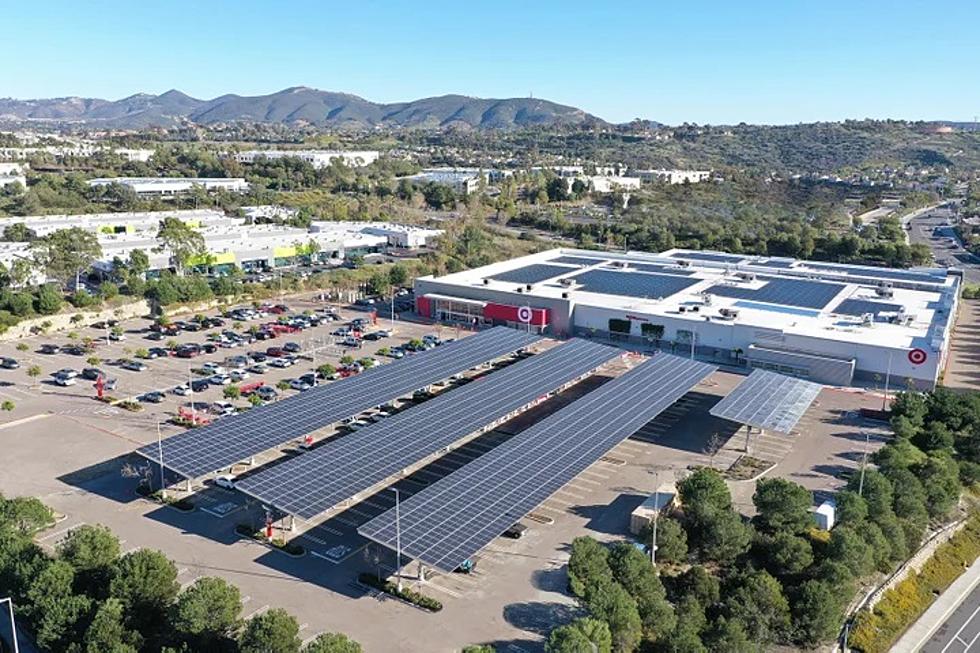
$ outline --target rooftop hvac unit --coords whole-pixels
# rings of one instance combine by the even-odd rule
[[[878,287],[887,288],[891,288],[893,285],[891,281],[883,280],[882,280],[877,283]]]
[[[877,296],[885,298],[891,298],[894,296],[894,292],[891,287],[879,286],[875,288],[875,290]]]
[[[862,315],[862,326],[873,326],[874,322],[874,313],[866,313]]]
[[[574,280],[570,278],[563,278],[559,280],[559,284],[565,287],[570,287],[574,284]]]
[[[719,310],[719,314],[722,318],[733,320],[737,318],[740,312],[736,309],[726,308],[721,308]]]
[[[489,285],[490,281],[490,279],[489,278],[485,278],[481,281],[483,281],[483,285]]]
[[[680,259],[682,260],[678,260],[678,266],[685,268],[689,267],[691,266],[691,262],[686,260]]]
[[[703,296],[703,302],[706,307],[711,306],[712,304],[712,295],[709,293],[704,293]]]
[[[520,286],[518,286],[516,290],[518,293],[522,293],[524,292],[524,288]]]
[[[692,306],[690,309],[691,312],[699,312],[700,308],[700,306],[695,305],[696,306]]]
[[[687,311],[687,307],[685,306],[680,306],[679,305],[678,312],[682,313],[686,313]]]
[[[529,283],[525,285],[525,287],[527,291],[531,291],[532,289],[532,284]]]
[[[739,272],[735,275],[740,279],[747,281],[755,281],[756,277],[755,273],[749,272]]]
[[[569,293],[567,292],[562,292],[561,294],[561,298],[564,299],[569,299]]]
[[[620,268],[624,268],[624,269],[628,267],[628,262],[624,261],[613,261],[611,264],[612,267]]]

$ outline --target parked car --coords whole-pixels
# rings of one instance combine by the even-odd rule
[[[235,369],[228,374],[233,382],[240,382],[250,377],[250,375],[247,371],[240,369]]]
[[[147,365],[139,361],[130,359],[124,359],[120,364],[121,368],[131,371],[141,372],[148,369]]]
[[[208,388],[210,384],[208,379],[196,379],[191,382],[190,386],[191,390],[195,393],[204,391]]]
[[[2,357],[0,360],[0,367],[7,369],[18,369],[20,366],[17,360],[13,358],[7,357]]]
[[[256,394],[264,401],[269,401],[276,398],[279,395],[276,389],[269,386],[262,386],[256,390]]]
[[[70,377],[57,374],[53,377],[54,383],[60,386],[68,386],[75,385],[76,381],[74,377]]]
[[[269,362],[269,366],[278,368],[283,369],[288,367],[293,364],[291,360],[287,358],[274,358]]]
[[[202,371],[208,374],[223,374],[226,372],[225,368],[218,364],[213,362],[205,362],[201,367]]]
[[[164,399],[164,394],[158,391],[152,391],[145,393],[139,397],[139,400],[143,402],[154,403],[161,403]]]
[[[214,484],[219,487],[232,490],[235,489],[235,478],[233,475],[229,475],[225,474],[227,475],[222,475],[215,477]]]
[[[236,410],[232,403],[225,401],[216,401],[211,405],[209,409],[212,414],[219,415],[229,415],[234,414]]]
[[[163,341],[168,337],[164,333],[157,331],[153,331],[146,336],[146,339],[153,341]]]
[[[200,346],[202,351],[207,354],[211,354],[217,351],[218,347],[211,343],[204,343]]]
[[[524,524],[517,522],[504,531],[503,536],[512,539],[520,539],[524,537],[528,529]]]
[[[304,391],[309,390],[312,386],[302,380],[297,378],[298,379],[290,379],[289,384],[291,389],[299,391]]]
[[[187,396],[193,393],[189,384],[184,383],[174,387],[172,390],[172,393],[179,396]]]
[[[262,352],[251,352],[247,355],[255,362],[260,363],[264,362],[268,360],[268,355]]]
[[[266,354],[270,357],[276,357],[276,358],[285,356],[287,352],[283,348],[279,347],[270,347],[266,350]]]
[[[263,363],[256,363],[246,369],[253,374],[265,374],[268,370],[268,366]]]
[[[61,349],[60,345],[52,344],[44,344],[39,348],[39,352],[43,354],[52,355],[60,353]]]
[[[226,358],[224,362],[229,368],[243,369],[248,366],[249,360],[246,356],[239,355]]]
[[[341,344],[346,347],[359,348],[361,347],[361,341],[355,337],[349,336],[343,339]]]
[[[394,359],[399,359],[404,358],[405,352],[399,347],[393,347],[388,350],[387,356]]]
[[[61,375],[70,378],[74,378],[78,376],[79,372],[73,369],[69,368],[63,368],[55,372],[51,375],[56,376]]]
[[[161,357],[165,358],[170,356],[170,350],[160,347],[154,347],[148,349],[150,356],[148,357],[153,358]]]
[[[98,368],[91,367],[87,367],[82,370],[80,374],[81,378],[88,380],[94,381],[101,377],[105,377],[104,372]]]
[[[227,385],[231,383],[231,377],[227,374],[223,373],[215,374],[208,378],[208,382],[213,385]]]
[[[288,342],[283,345],[282,350],[289,353],[298,353],[301,349],[300,345],[295,342]]]

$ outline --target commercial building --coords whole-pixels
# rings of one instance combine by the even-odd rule
[[[952,320],[956,312],[961,279],[957,272],[944,269],[901,270],[801,261],[791,259],[676,250],[655,254],[634,252],[617,254],[577,250],[552,250],[440,277],[422,277],[414,283],[419,314],[447,323],[504,324],[563,337],[582,336],[606,339],[631,349],[658,349],[691,355],[735,368],[761,368],[835,385],[889,384],[893,388],[934,388],[947,359]]]
[[[488,173],[467,169],[462,170],[448,169],[430,169],[404,178],[420,185],[431,183],[450,187],[456,194],[465,195],[477,191],[481,183],[490,181]]]
[[[103,213],[70,215],[64,214],[8,217],[0,219],[0,232],[14,224],[23,224],[39,236],[44,236],[58,230],[76,227],[101,234],[136,233],[149,231],[154,233],[158,230],[160,222],[166,217],[174,217],[195,228],[218,226],[235,226],[243,224],[244,219],[228,217],[222,211],[210,209],[194,209],[187,210]]]
[[[635,176],[646,182],[651,182],[656,181],[669,184],[696,183],[707,181],[711,178],[711,172],[698,170],[675,170],[650,169],[646,170],[637,170],[631,171]]]
[[[590,191],[595,193],[604,194],[620,191],[638,190],[641,185],[641,180],[637,177],[598,175],[594,175],[568,179],[570,188],[576,179],[580,179],[589,187]]]
[[[147,162],[152,158],[156,150],[149,149],[115,148],[113,152],[130,162]]]
[[[0,163],[0,189],[8,185],[18,183],[26,189],[26,171],[30,166],[26,163]]]
[[[249,184],[242,178],[166,178],[118,177],[116,178],[100,178],[91,180],[87,183],[92,187],[109,185],[114,183],[121,184],[130,188],[137,194],[143,196],[155,196],[166,197],[182,195],[190,191],[195,187],[201,187],[210,192],[221,190],[229,192],[241,193],[248,192]]]
[[[234,153],[234,159],[240,163],[250,164],[261,159],[275,160],[288,157],[297,158],[311,164],[316,169],[328,167],[335,161],[340,161],[348,167],[361,167],[369,165],[379,159],[380,151],[368,151],[364,150],[354,151],[326,150],[249,150],[241,152]]]

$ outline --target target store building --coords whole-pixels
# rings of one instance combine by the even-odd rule
[[[672,250],[658,254],[637,252],[619,253],[556,249],[444,276],[418,278],[415,283],[416,312],[439,323],[456,326],[506,325],[560,338],[576,336],[610,341],[630,350],[665,350],[736,368],[763,368],[835,386],[876,386],[933,388],[945,366],[961,281],[958,271],[939,268],[903,270],[702,251]]]

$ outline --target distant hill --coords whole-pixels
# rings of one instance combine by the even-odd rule
[[[231,94],[208,100],[195,99],[175,89],[159,95],[138,94],[116,101],[76,97],[30,100],[0,99],[0,122],[30,122],[37,121],[84,124],[95,127],[138,128],[157,126],[167,127],[189,121],[200,124],[225,123],[243,121],[360,129],[373,127],[412,128],[448,128],[503,129],[538,126],[604,124],[602,120],[580,109],[534,98],[488,99],[449,95],[393,104],[378,104],[353,95],[319,90],[305,87],[293,87],[265,96],[242,96]]]

